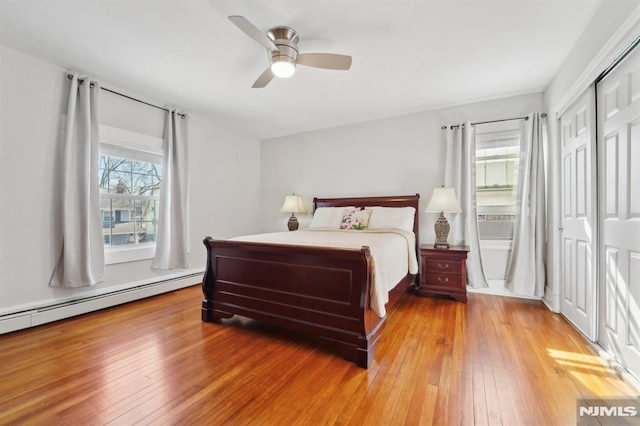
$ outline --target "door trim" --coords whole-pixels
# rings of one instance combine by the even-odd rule
[[[631,14],[620,27],[609,39],[589,63],[581,74],[576,78],[575,82],[556,105],[553,109],[556,115],[556,119],[563,115],[566,110],[571,107],[584,91],[606,70],[625,52],[628,46],[632,45],[640,32],[640,5]]]

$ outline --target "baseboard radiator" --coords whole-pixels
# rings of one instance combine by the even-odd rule
[[[143,284],[102,294],[89,296],[45,305],[0,316],[0,334],[3,334],[36,326],[87,313],[176,290],[195,285],[202,282],[203,273],[196,273],[185,276]],[[194,309],[200,309],[197,305]]]

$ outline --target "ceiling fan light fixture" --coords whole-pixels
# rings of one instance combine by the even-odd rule
[[[308,67],[335,70],[349,70],[352,62],[351,56],[328,53],[308,53],[300,55],[298,49],[299,35],[294,29],[284,26],[276,26],[267,31],[266,36],[259,29],[244,17],[237,15],[231,15],[228,19],[249,37],[267,49],[268,55],[270,61],[269,66],[258,78],[251,87],[257,89],[263,88],[276,77],[283,78],[292,77],[298,64]]]
[[[271,70],[275,76],[282,78],[288,78],[292,76],[295,72],[296,68],[295,63],[291,58],[284,56],[276,56],[272,58],[271,65]]]

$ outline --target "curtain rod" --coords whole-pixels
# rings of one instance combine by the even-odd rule
[[[529,119],[528,115],[523,117],[519,117],[504,119],[494,120],[479,122],[475,122],[471,123],[472,126],[475,125],[494,123],[501,122],[517,120],[523,120],[527,121]],[[450,129],[458,128],[461,126],[459,125],[452,125],[450,126],[442,126],[441,129],[444,130],[450,127]],[[546,117],[547,115],[546,113],[542,113],[540,117]]]
[[[150,106],[154,108],[162,110],[169,113],[169,109],[143,101],[121,93],[115,91],[104,87],[100,86],[100,89],[131,100],[137,102]],[[182,113],[177,113],[177,115],[184,119],[188,114]],[[67,76],[68,80],[73,80],[73,75],[69,74]],[[84,82],[83,80],[79,80],[79,84],[83,84]],[[90,85],[93,86],[93,84]]]

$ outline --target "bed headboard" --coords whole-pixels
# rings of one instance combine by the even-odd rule
[[[396,207],[415,207],[414,222],[414,226],[413,230],[416,238],[416,251],[418,250],[419,244],[419,194],[407,196],[391,196],[369,197],[333,198],[321,198],[315,197],[313,200],[313,208],[314,212],[318,207],[332,207],[353,206],[363,208],[367,206]]]

